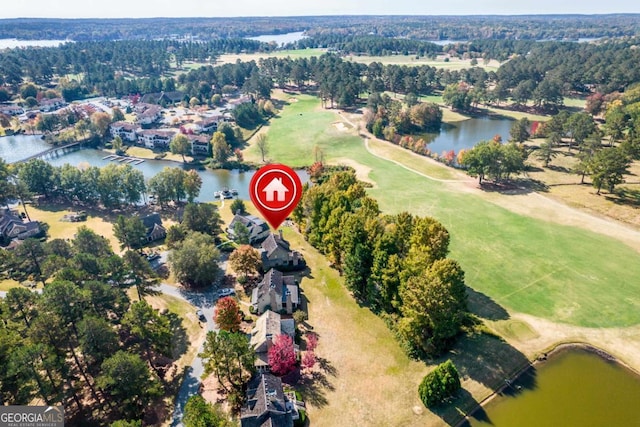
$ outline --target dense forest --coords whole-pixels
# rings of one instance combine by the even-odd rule
[[[434,55],[440,47],[430,43],[370,37],[358,38],[330,37],[341,49],[356,49],[310,58],[271,58],[243,64],[228,64],[218,67],[204,67],[174,76],[173,71],[180,68],[185,61],[212,62],[219,53],[270,50],[270,45],[249,40],[231,39],[202,43],[170,41],[137,41],[69,43],[57,48],[34,48],[5,50],[0,55],[0,84],[15,95],[25,80],[59,89],[68,101],[92,94],[123,96],[153,92],[183,90],[189,98],[196,96],[202,103],[215,93],[221,94],[225,86],[242,87],[250,81],[251,92],[267,94],[270,86],[294,83],[299,87],[312,82],[318,85],[323,98],[329,100],[329,105],[351,106],[360,99],[362,94],[386,91],[395,93],[427,95],[453,84],[464,84],[455,90],[465,92],[450,104],[461,111],[481,103],[500,103],[510,98],[517,104],[523,105],[532,100],[537,106],[553,109],[560,105],[564,96],[579,94],[586,96],[593,92],[608,93],[625,90],[629,85],[640,81],[638,38],[612,39],[597,43],[482,41],[464,44],[460,43],[445,47],[448,56],[473,59],[468,69],[452,70],[427,66],[384,65],[374,62],[368,65],[344,61],[339,54],[364,53],[391,53],[410,49],[412,54]],[[509,57],[495,73],[473,65],[473,60],[503,59]]]
[[[156,311],[142,298],[152,292],[151,286],[158,280],[146,261],[136,252],[128,251],[121,257],[113,252],[107,239],[82,226],[73,240],[54,239],[44,243],[35,239],[27,239],[14,251],[0,251],[0,262],[3,272],[19,271],[40,281],[53,277],[41,294],[22,287],[11,288],[0,302],[0,397],[4,404],[27,405],[36,399],[49,405],[64,404],[66,420],[75,426],[87,421],[92,425],[105,425],[117,419],[144,420],[147,425],[159,423],[157,408],[163,404],[162,397],[176,393],[175,385],[172,381],[177,373],[174,363],[184,350],[181,344],[187,339],[181,318],[173,313]],[[134,283],[142,299],[133,303],[124,290]]]
[[[79,41],[94,40],[150,39],[192,37],[201,40],[255,36],[263,34],[279,34],[305,30],[310,37],[324,34],[371,35],[427,40],[523,39],[528,40],[556,40],[585,38],[629,36],[638,34],[638,14],[614,14],[610,15],[562,15],[476,16],[325,16],[303,17],[191,18],[107,19],[3,19],[0,31],[0,38],[39,39],[67,39]]]

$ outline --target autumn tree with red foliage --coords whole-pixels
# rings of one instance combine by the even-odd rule
[[[301,364],[302,368],[306,370],[308,370],[312,369],[315,365],[317,360],[313,351],[306,351],[302,359]]]
[[[304,335],[306,335],[306,350],[309,351],[314,351],[317,346],[318,340],[318,336],[316,333],[312,332],[308,332]]]
[[[232,332],[238,332],[242,318],[238,304],[234,298],[230,297],[225,297],[220,299],[219,299],[216,305],[216,309],[214,315],[214,320],[221,330]]]
[[[449,150],[444,152],[442,157],[444,161],[448,164],[452,164],[455,159],[456,159],[456,155],[454,150]]]
[[[318,161],[317,161],[311,165],[309,169],[309,175],[311,180],[315,182],[317,182],[324,172],[324,166],[322,162]]]
[[[285,375],[291,372],[295,369],[297,361],[293,344],[293,340],[286,334],[281,334],[276,337],[271,347],[268,351],[268,360],[271,371],[274,375],[281,376]]]
[[[243,154],[241,150],[238,148],[237,147],[234,151],[234,155],[235,155],[238,162],[243,162],[244,160]]]

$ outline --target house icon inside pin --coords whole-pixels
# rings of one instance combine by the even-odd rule
[[[273,178],[271,182],[262,190],[266,195],[266,202],[273,202],[274,200],[280,202],[284,202],[285,200],[286,193],[290,191],[282,182],[282,178]]]

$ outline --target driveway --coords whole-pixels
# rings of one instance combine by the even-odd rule
[[[159,289],[162,293],[182,299],[188,302],[198,309],[202,310],[207,320],[204,324],[207,331],[219,331],[213,320],[213,314],[217,296],[216,290],[212,287],[206,290],[196,291],[186,290],[180,287],[173,286],[166,284],[160,284]],[[175,408],[171,425],[173,427],[179,427],[183,426],[181,421],[183,416],[184,408],[189,397],[198,393],[199,388],[201,381],[200,379],[204,372],[204,366],[201,358],[196,356],[193,361],[191,366],[186,369],[184,379],[175,401]],[[204,349],[202,344],[197,352],[200,353]]]

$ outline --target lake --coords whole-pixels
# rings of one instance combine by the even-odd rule
[[[7,39],[0,39],[0,50],[9,48],[28,47],[56,47],[64,43],[73,42],[68,40],[29,40]]]
[[[40,135],[21,135],[0,137],[0,158],[3,158],[7,163],[11,163],[45,151],[51,147],[51,145],[42,140]]]
[[[292,43],[307,37],[302,34],[305,32],[290,32],[292,33],[279,34],[263,35],[252,37],[248,37],[248,39],[255,40],[262,42],[268,43],[275,42],[279,46],[285,44]]]
[[[637,406],[640,399],[640,378],[619,364],[609,361],[586,349],[563,349],[550,356],[549,360],[540,364],[523,375],[505,392],[490,401],[483,409],[474,414],[466,426],[475,427],[491,426],[496,427],[529,427],[552,426],[574,427],[595,426],[640,426],[640,413]],[[519,392],[514,392],[518,387],[522,387]]]
[[[238,189],[238,197],[247,200],[249,199],[249,183],[255,171],[241,172],[237,170],[213,170],[207,169],[198,171],[203,183],[198,201],[214,201],[213,193],[224,188]],[[37,136],[25,135],[0,138],[0,156],[8,162],[13,162],[43,151],[51,147]],[[45,160],[55,166],[61,166],[66,163],[77,166],[82,164],[101,167],[113,162],[102,159],[110,153],[94,149],[82,149],[57,155],[53,154],[47,156]],[[132,167],[141,171],[147,180],[160,172],[165,167],[182,167],[180,163],[158,160],[146,160],[138,165],[132,165]],[[309,180],[308,174],[303,170],[297,171],[303,183]]]
[[[515,121],[502,118],[481,117],[479,118],[473,118],[451,124],[443,124],[440,132],[436,134],[426,134],[421,136],[429,143],[428,149],[433,153],[442,154],[444,151],[453,150],[457,153],[462,149],[467,149],[471,148],[481,141],[486,140],[491,140],[496,135],[500,135],[503,141],[508,141],[511,127]]]

